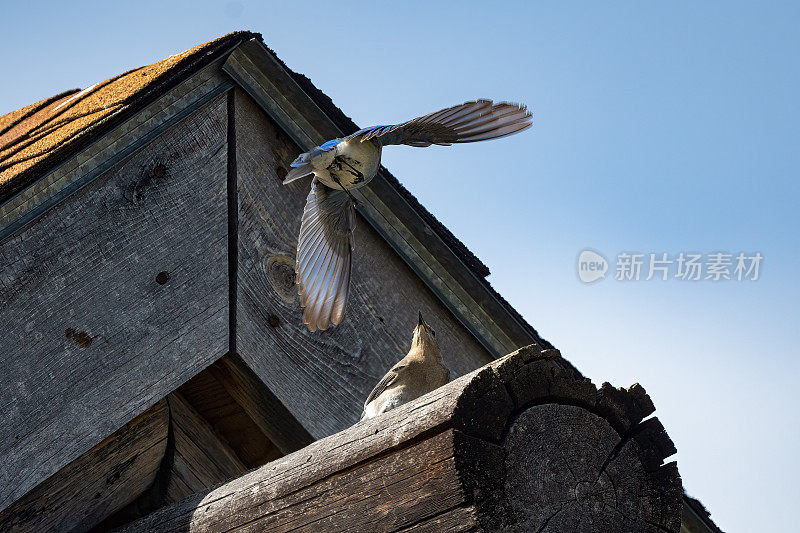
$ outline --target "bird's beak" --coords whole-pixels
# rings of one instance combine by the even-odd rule
[[[418,326],[420,326],[425,327],[425,324],[420,310],[419,315]]]

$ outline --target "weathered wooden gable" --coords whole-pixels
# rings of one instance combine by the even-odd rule
[[[1,244],[3,290],[0,294],[3,328],[3,385],[0,390],[5,422],[0,433],[0,503],[8,504],[149,407],[228,351],[227,221],[226,194],[226,99],[220,96],[24,228]]]
[[[364,399],[382,374],[407,352],[412,328],[420,311],[436,326],[446,361],[456,375],[461,375],[490,361],[492,357],[448,310],[370,225],[360,217],[356,225],[353,281],[346,318],[342,324],[326,331],[311,333],[302,324],[293,270],[300,219],[310,183],[306,181],[284,186],[278,177],[279,169],[287,167],[300,151],[247,95],[237,89],[236,99],[238,227],[236,350],[316,439],[340,431],[358,420]]]
[[[475,276],[412,208],[381,177],[366,194],[355,237],[354,279],[346,321],[337,328],[312,334],[303,325],[292,270],[307,182],[283,186],[279,177],[311,138],[298,136],[298,131],[341,133],[299,87],[289,72],[253,70],[259,84],[269,79],[290,98],[271,107],[236,85],[245,70],[228,68],[236,59],[217,53],[217,58],[196,68],[99,137],[10,196],[0,207],[0,313],[4,364],[8,370],[0,384],[0,402],[6,422],[0,434],[0,511],[33,489],[73,482],[57,476],[97,453],[101,442],[225,355],[213,374],[256,427],[285,453],[357,422],[364,398],[383,373],[407,351],[410,333],[420,310],[439,332],[445,360],[457,376],[487,363],[521,333],[478,318],[492,310],[476,305],[476,294],[490,301],[494,297],[476,284],[468,290],[455,278]],[[140,486],[152,485],[154,462],[135,479],[122,477],[130,497],[104,508],[103,519],[128,503]],[[249,59],[280,66],[259,42],[247,41]],[[134,444],[113,441],[113,446],[127,445],[138,458]],[[26,167],[26,172],[41,171],[42,164]],[[432,235],[430,249],[419,239]]]

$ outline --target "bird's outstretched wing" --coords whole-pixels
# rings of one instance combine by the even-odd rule
[[[480,141],[502,137],[521,131],[531,126],[532,116],[523,105],[503,102],[495,104],[490,100],[478,100],[447,108],[397,125],[375,126],[363,129],[347,137],[347,140],[358,139],[363,142],[372,139],[383,145],[402,144],[420,147],[426,147],[432,144],[443,145]]]
[[[402,364],[394,366],[388,371],[371,392],[365,401],[361,417],[363,419],[366,412],[367,405],[374,400],[392,384],[396,381],[400,373],[406,366]]]
[[[311,331],[324,330],[331,324],[339,324],[343,318],[349,287],[351,268],[352,236],[355,220],[354,204],[344,191],[330,189],[314,178],[303,214],[297,250],[296,273],[301,304],[305,309],[302,319]]]

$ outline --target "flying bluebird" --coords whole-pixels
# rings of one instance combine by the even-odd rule
[[[477,100],[441,110],[400,124],[368,127],[345,137],[331,140],[297,157],[283,183],[288,183],[310,175],[314,176],[303,214],[297,248],[296,274],[301,304],[305,309],[302,319],[311,331],[323,330],[340,323],[343,317],[348,294],[351,270],[352,236],[355,219],[355,201],[348,190],[363,187],[375,176],[380,165],[382,146],[403,144],[418,147],[480,141],[511,135],[531,126],[532,116],[523,105],[508,103],[494,103],[489,100]]]
[[[407,355],[391,368],[372,391],[366,400],[361,419],[371,418],[390,410],[432,391],[450,381],[450,371],[444,366],[435,335],[435,331],[425,323],[420,312],[418,324],[414,331],[411,348]]]

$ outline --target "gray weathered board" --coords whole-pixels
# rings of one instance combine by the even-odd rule
[[[0,531],[61,531],[88,530],[129,503],[152,484],[167,447],[169,418],[167,402],[162,400],[41,484],[0,513]]]
[[[4,370],[0,390],[0,408],[4,423],[0,427],[0,510],[126,423],[227,351],[228,335],[228,285],[226,183],[226,142],[227,120],[225,96],[221,96],[166,132],[0,245],[0,308],[2,312],[2,358]]]
[[[358,420],[364,399],[383,374],[409,350],[412,331],[420,311],[437,332],[445,362],[457,377],[492,360],[490,355],[377,233],[359,217],[356,226],[351,289],[345,319],[340,325],[327,331],[311,333],[303,326],[293,269],[300,219],[310,184],[309,179],[283,185],[277,175],[277,168],[287,166],[300,151],[247,95],[237,89],[236,113],[239,220],[237,322],[237,352],[316,439],[340,431]]]
[[[166,398],[169,404],[174,443],[171,471],[168,476],[165,502],[172,503],[242,473],[248,470],[227,443],[216,434],[212,426],[198,414],[194,408],[176,391]]]

